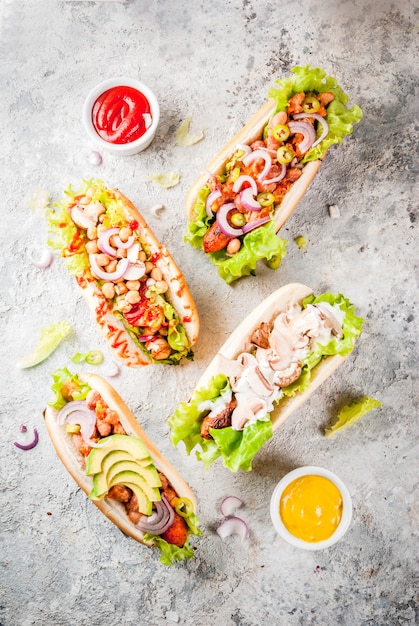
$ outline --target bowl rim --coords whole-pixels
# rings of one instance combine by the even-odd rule
[[[348,489],[341,479],[332,471],[322,467],[313,465],[299,467],[286,474],[277,484],[272,494],[270,504],[270,514],[273,525],[276,531],[285,541],[294,546],[303,549],[313,551],[327,548],[335,544],[344,536],[350,525],[352,518],[352,500]],[[342,518],[340,523],[336,530],[328,539],[313,543],[305,541],[292,535],[286,528],[281,519],[279,512],[279,506],[281,497],[286,487],[294,480],[306,475],[313,475],[325,477],[335,484],[342,496],[343,504]]]
[[[157,98],[152,90],[144,83],[140,80],[123,76],[117,76],[105,79],[94,86],[88,93],[84,101],[82,112],[82,116],[83,124],[90,138],[105,149],[118,153],[122,153],[136,149],[139,151],[142,146],[147,147],[153,138],[160,120],[160,108]],[[152,123],[143,135],[134,141],[122,144],[114,144],[103,139],[96,131],[93,124],[91,115],[93,106],[96,100],[104,91],[116,86],[127,86],[135,88],[145,96],[149,102],[152,115]]]

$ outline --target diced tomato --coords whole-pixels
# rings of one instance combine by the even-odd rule
[[[130,223],[129,221],[129,226],[133,231],[137,229],[139,225],[138,221],[134,220],[133,219]]]

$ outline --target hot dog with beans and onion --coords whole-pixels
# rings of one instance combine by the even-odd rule
[[[173,444],[183,441],[188,454],[197,446],[196,456],[207,467],[219,457],[231,471],[252,470],[252,459],[278,428],[331,374],[353,350],[355,340],[361,333],[363,320],[355,314],[353,305],[343,295],[327,293],[315,296],[311,289],[298,283],[282,287],[274,292],[246,317],[221,348],[199,380],[190,400],[181,404],[168,420]]]
[[[135,367],[153,363],[176,364],[183,358],[192,358],[192,347],[198,338],[199,322],[197,310],[183,275],[165,246],[159,242],[144,219],[129,200],[117,189],[107,188],[100,180],[84,180],[77,191],[70,185],[65,193],[66,197],[49,212],[49,244],[65,258],[69,272],[74,275],[93,314],[112,350],[125,365]]]
[[[162,562],[166,564],[191,558],[194,552],[189,543],[191,535],[200,535],[199,522],[196,513],[196,499],[190,488],[179,474],[151,442],[125,403],[112,386],[105,379],[93,374],[73,374],[65,367],[53,373],[53,399],[49,402],[44,414],[46,425],[57,454],[76,482],[98,508],[125,534],[150,547],[154,546],[160,550]]]
[[[189,222],[185,240],[203,251],[216,266],[221,277],[228,283],[247,275],[255,273],[258,260],[263,259],[272,270],[278,267],[285,253],[286,242],[276,236],[299,202],[316,174],[330,145],[341,143],[343,137],[352,131],[353,127],[362,117],[361,109],[355,105],[350,109],[346,106],[348,98],[334,78],[326,75],[324,69],[306,67],[292,68],[293,76],[278,81],[279,86],[270,89],[267,102],[212,160],[190,188],[185,202]]]

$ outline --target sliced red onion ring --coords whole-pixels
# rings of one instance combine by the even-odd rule
[[[226,517],[231,516],[233,512],[243,504],[242,500],[236,496],[226,496],[222,501],[220,507],[221,513]]]
[[[135,240],[135,236],[131,235],[126,242],[124,242],[120,239],[119,235],[114,236],[114,240],[118,248],[124,249],[128,249],[134,244]]]
[[[110,228],[103,231],[99,234],[98,241],[98,248],[105,254],[111,257],[116,257],[116,251],[114,247],[110,243],[110,238],[118,234],[120,229],[116,228]]]
[[[253,196],[253,191],[250,187],[245,189],[240,192],[240,201],[244,208],[250,211],[258,211],[262,208],[260,204]]]
[[[32,252],[30,255],[30,259],[32,264],[39,269],[44,269],[48,268],[51,264],[53,260],[53,255],[51,251],[45,248],[40,255],[39,259],[35,259]]]
[[[305,153],[311,147],[314,142],[316,138],[316,133],[314,127],[310,123],[297,121],[292,121],[288,124],[290,131],[294,134],[298,133],[303,135],[303,139],[298,146],[301,153]]]
[[[144,276],[146,272],[146,268],[145,263],[140,261],[129,265],[123,276],[127,280],[137,280]]]
[[[91,268],[96,277],[108,281],[112,281],[117,280],[124,277],[129,265],[129,261],[128,258],[123,258],[119,261],[117,265],[117,269],[113,272],[107,272],[100,268],[97,263],[95,254],[90,253],[89,258]]]
[[[18,442],[17,441],[13,442],[16,447],[22,450],[29,450],[34,448],[37,444],[39,440],[38,432],[36,428],[34,428],[34,438],[30,443],[26,444],[22,444]]]
[[[89,162],[91,165],[95,165],[97,166],[101,164],[102,162],[102,158],[101,154],[97,151],[92,151],[89,156]]]
[[[261,184],[266,185],[279,182],[280,181],[285,177],[286,171],[286,165],[284,164],[279,164],[282,168],[281,172],[278,176],[271,179],[265,179]]]
[[[302,114],[297,114],[292,117],[297,120],[307,118],[312,118],[318,121],[322,125],[323,129],[321,134],[314,142],[311,147],[314,147],[320,143],[327,135],[329,131],[328,123],[324,117],[318,114],[310,114],[300,113]]]
[[[233,238],[241,236],[243,233],[243,228],[236,228],[230,225],[227,219],[228,214],[231,210],[236,208],[234,203],[230,202],[225,204],[220,207],[216,214],[216,218],[218,225],[220,229],[224,234]]]
[[[121,371],[121,369],[119,365],[117,363],[113,361],[107,371],[107,376],[110,377],[115,377],[119,375]]]
[[[151,341],[152,341],[158,338],[156,335],[142,335],[138,337],[138,339],[139,341],[145,343]]]
[[[162,535],[166,530],[172,526],[175,517],[175,513],[164,494],[162,500],[154,503],[156,508],[154,512],[149,516],[143,515],[137,523],[136,527],[143,532],[149,533],[155,535]]]
[[[217,527],[216,531],[220,538],[224,540],[227,537],[233,535],[238,535],[243,541],[246,537],[248,532],[248,527],[246,523],[241,518],[232,516],[227,518]]]
[[[96,416],[95,411],[87,408],[85,401],[70,401],[57,413],[57,421],[59,425],[63,425],[68,422],[72,424],[78,424],[80,427],[80,433],[85,441],[90,445],[93,443],[90,440],[95,430],[96,422]]]
[[[262,159],[265,161],[265,165],[261,173],[259,174],[258,179],[259,182],[263,181],[270,169],[272,165],[272,159],[270,154],[266,151],[261,149],[256,149],[258,150],[253,151],[241,159],[246,167],[255,161],[255,160]]]
[[[206,199],[206,213],[210,218],[213,217],[213,213],[212,208],[211,208],[215,200],[219,198],[222,195],[221,190],[217,189],[209,193]]]
[[[233,192],[238,193],[241,189],[243,185],[245,182],[249,183],[251,190],[252,188],[253,195],[257,195],[258,191],[256,182],[251,176],[247,175],[242,175],[237,178],[232,188]]]
[[[243,234],[245,234],[256,228],[257,228],[270,221],[271,221],[271,217],[269,216],[265,216],[265,217],[249,222],[244,225],[242,229],[243,230]]]
[[[252,153],[250,152],[252,151],[250,146],[246,144],[237,144],[236,147],[237,151],[238,150],[244,151],[245,155]]]

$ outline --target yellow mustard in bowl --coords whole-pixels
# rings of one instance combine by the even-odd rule
[[[342,494],[333,482],[323,476],[314,474],[301,476],[292,481],[283,491],[280,499],[279,508],[280,517],[286,529],[294,536],[304,541],[315,543],[329,539],[336,531],[342,519],[343,503]]]

